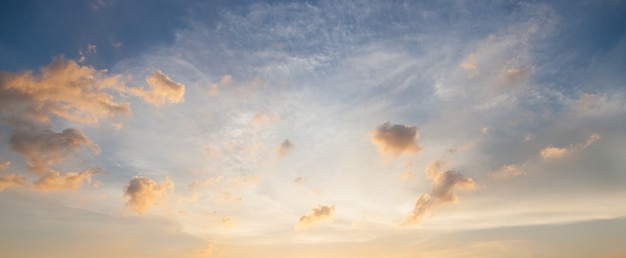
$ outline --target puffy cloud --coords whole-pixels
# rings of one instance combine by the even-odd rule
[[[577,144],[576,145],[572,144],[565,148],[556,147],[549,145],[540,151],[540,155],[544,160],[553,159],[557,159],[563,157],[568,154],[574,152],[579,151],[588,147],[595,142],[600,139],[600,135],[595,133],[588,137],[587,141],[583,143]]]
[[[371,140],[374,145],[376,145],[381,153],[390,153],[395,155],[399,155],[405,153],[409,154],[418,152],[422,148],[418,146],[417,142],[419,138],[419,132],[417,127],[405,125],[395,124],[393,125],[388,122],[381,125],[374,130],[370,132]]]
[[[287,139],[285,139],[277,149],[277,153],[282,157],[286,155],[290,150],[294,148],[294,145]]]
[[[2,191],[9,187],[18,186],[26,186],[25,179],[24,181],[24,176],[13,174],[10,174],[6,175],[0,176],[0,191]]]
[[[562,157],[570,151],[570,149],[554,147],[550,145],[543,149],[542,149],[540,154],[543,159],[554,159]]]
[[[48,65],[41,68],[39,74],[29,71],[18,73],[0,72],[0,120],[11,125],[37,125],[50,122],[51,115],[82,123],[95,123],[103,118],[131,112],[128,102],[116,102],[113,96],[104,90],[122,92],[125,88],[121,75],[108,75],[106,70],[97,70],[88,66],[82,66],[71,60],[66,60],[62,57],[57,57]]]
[[[423,216],[432,208],[441,204],[455,202],[458,198],[456,194],[456,190],[463,189],[472,189],[476,186],[474,180],[455,171],[450,171],[441,172],[446,163],[438,161],[430,164],[426,170],[427,177],[434,179],[433,185],[430,194],[422,194],[418,199],[413,210],[403,223],[403,225],[408,225],[418,223]]]
[[[166,198],[171,190],[174,188],[174,184],[168,177],[163,181],[158,183],[147,177],[135,177],[127,183],[123,198],[128,199],[126,206],[130,208],[138,214],[143,216],[147,210],[157,202]]]
[[[102,172],[97,169],[90,169],[77,173],[69,172],[62,174],[59,172],[50,172],[46,174],[37,180],[33,184],[33,188],[38,190],[45,191],[76,190],[85,182],[91,183],[91,179],[93,175]]]
[[[295,228],[298,229],[307,229],[311,226],[318,223],[326,222],[331,220],[335,210],[335,208],[333,205],[327,206],[318,205],[318,208],[313,208],[311,212],[307,215],[301,216],[298,223]]]
[[[167,103],[177,103],[182,102],[184,98],[185,88],[183,84],[175,82],[160,70],[155,70],[152,75],[148,76],[146,80],[151,89],[149,90],[145,90],[141,88],[133,88],[129,89],[130,93],[142,97],[146,101],[157,106]]]
[[[77,150],[84,146],[95,152],[99,151],[98,146],[92,142],[79,130],[70,128],[58,133],[53,132],[52,130],[46,129],[18,130],[13,132],[11,136],[10,143],[12,150],[20,154],[26,159],[28,167],[33,171],[40,174],[48,172],[49,168],[48,166],[60,163],[69,155],[76,153]]]

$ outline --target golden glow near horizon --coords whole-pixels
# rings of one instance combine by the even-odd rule
[[[626,81],[623,74],[626,39],[625,3],[482,2],[392,3],[346,1],[215,3],[165,1],[146,6],[123,1],[97,0],[71,6],[36,1],[28,4],[3,3],[2,23],[0,93],[0,257],[8,257],[474,257],[626,257],[626,164],[622,157],[626,150]],[[76,20],[67,21],[65,11],[73,10]],[[37,46],[27,42],[43,42],[49,45]]]

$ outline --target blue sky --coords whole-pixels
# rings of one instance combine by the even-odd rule
[[[92,1],[27,1],[3,3],[0,13],[0,190],[2,257],[337,257],[622,257],[626,251],[619,239],[625,238],[626,194],[625,129],[626,5],[620,1],[430,1],[308,1]]]

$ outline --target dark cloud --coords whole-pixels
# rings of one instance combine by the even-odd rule
[[[92,151],[97,152],[99,147],[93,143],[81,132],[75,129],[66,129],[59,133],[54,132],[48,129],[34,129],[30,130],[17,130],[12,133],[10,143],[12,150],[22,155],[25,159],[30,170],[39,174],[46,174],[49,170],[49,166],[61,163],[65,160],[68,155],[74,154],[83,147],[86,147]]]
[[[396,124],[393,125],[388,122],[381,125],[372,131],[370,133],[372,143],[376,145],[381,153],[390,153],[395,155],[399,155],[404,153],[409,154],[415,153],[422,149],[417,142],[419,138],[419,132],[417,126],[412,126]]]
[[[289,151],[293,149],[294,147],[293,143],[292,143],[287,139],[285,139],[277,149],[278,154],[282,157],[286,155]]]
[[[128,199],[125,205],[140,215],[144,215],[146,211],[156,203],[166,198],[174,187],[174,183],[168,178],[161,182],[157,182],[147,177],[135,177],[128,182],[126,186],[123,198]]]

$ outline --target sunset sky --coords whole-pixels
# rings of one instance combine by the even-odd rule
[[[626,257],[626,1],[297,1],[85,0],[0,2],[0,257],[102,258],[221,257],[289,258],[294,257],[422,258],[477,257]]]

